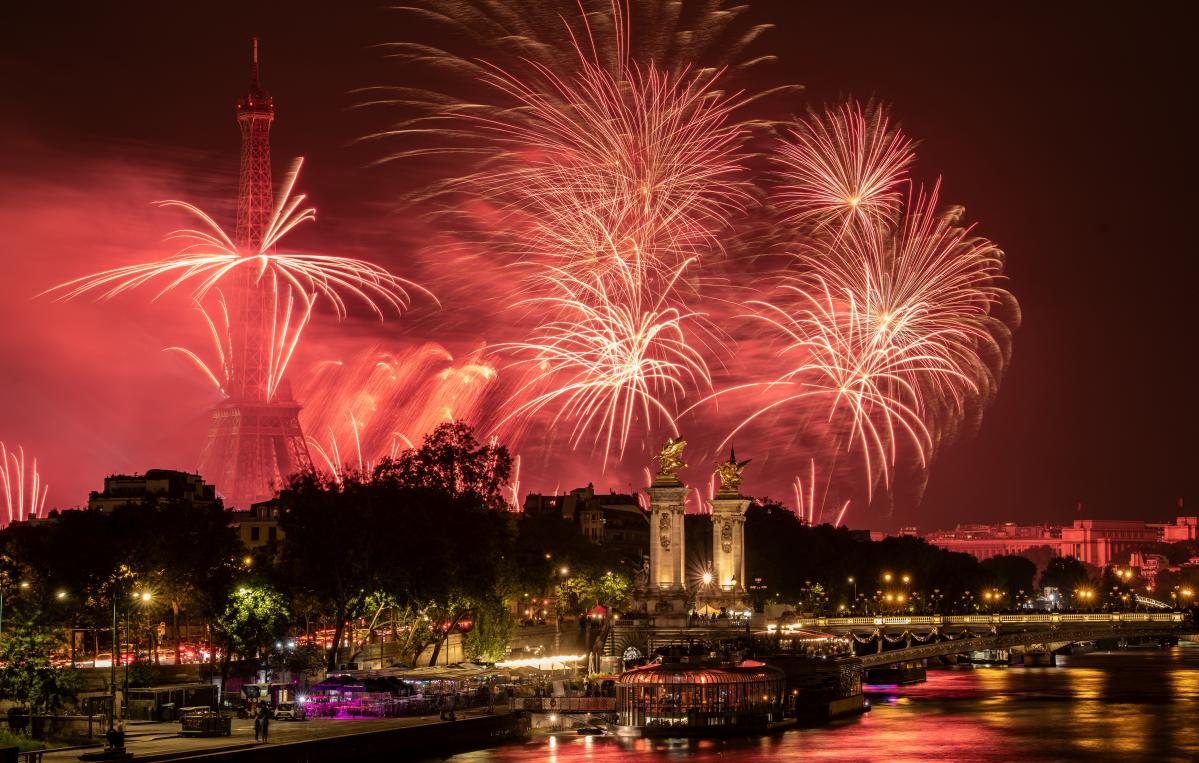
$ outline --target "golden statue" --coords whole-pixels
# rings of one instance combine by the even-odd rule
[[[731,448],[729,461],[716,463],[716,472],[719,476],[720,486],[719,493],[726,494],[738,494],[743,480],[742,473],[749,461],[737,462],[734,452]]]
[[[667,441],[657,457],[659,464],[659,468],[657,476],[659,480],[679,481],[677,471],[688,467],[682,460],[682,452],[686,445],[686,441],[681,438],[671,437]]]

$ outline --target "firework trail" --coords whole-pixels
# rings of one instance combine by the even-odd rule
[[[176,254],[163,260],[116,268],[69,281],[47,290],[62,301],[94,293],[103,301],[158,280],[163,283],[154,299],[189,283],[192,297],[203,315],[218,356],[216,370],[189,350],[175,347],[197,365],[209,380],[223,389],[230,380],[232,349],[230,311],[220,284],[241,278],[253,287],[266,289],[269,296],[268,398],[274,394],[309,319],[316,297],[326,298],[340,318],[347,312],[346,298],[357,299],[382,319],[386,310],[400,314],[410,306],[410,289],[432,296],[422,288],[366,261],[334,256],[275,251],[284,238],[299,225],[315,219],[316,209],[303,206],[307,196],[292,193],[303,161],[299,159],[288,176],[261,243],[250,252],[237,245],[212,217],[191,203],[170,200],[156,203],[160,207],[181,209],[196,218],[198,227],[175,230],[166,238],[183,246]]]
[[[856,223],[870,229],[893,221],[901,209],[902,195],[900,188],[915,157],[912,142],[892,126],[886,111],[881,107],[850,102],[839,108],[811,114],[787,130],[774,157],[781,181],[775,192],[775,198],[783,213],[783,222],[809,227],[815,236],[834,229],[838,236]]]
[[[42,516],[49,487],[43,483],[40,476],[36,458],[28,463],[23,446],[18,446],[14,451],[9,451],[4,443],[0,441],[0,485],[3,489],[7,513],[4,526]]]
[[[568,71],[575,62],[569,41],[584,40],[597,64],[615,73],[630,59],[674,74],[693,69],[698,61],[706,62],[705,74],[725,69],[742,74],[777,58],[773,55],[749,56],[752,46],[774,25],[766,24],[747,25],[743,18],[749,6],[724,0],[690,3],[677,0],[583,0],[575,3],[578,13],[564,12],[562,3],[555,0],[420,0],[396,9],[409,14],[413,21],[429,23],[437,39],[462,41],[461,53],[449,45],[437,46],[413,42],[387,43],[388,55],[407,65],[429,66],[444,78],[454,78],[470,84],[487,74],[487,66],[479,60],[477,51],[488,50],[494,58],[527,61],[553,71]],[[403,88],[404,92],[425,101],[444,103],[445,93]]]
[[[444,346],[430,343],[401,352],[386,352],[377,347],[366,349],[344,361],[325,360],[303,374],[298,396],[306,402],[300,416],[305,431],[323,433],[308,440],[320,467],[335,475],[342,471],[364,471],[385,457],[395,458],[402,450],[410,448],[442,422],[466,420],[485,430],[491,427],[489,413],[501,402],[495,389],[496,369],[473,352],[458,361]]]
[[[815,459],[809,459],[809,468],[806,483],[802,476],[796,474],[792,488],[795,496],[798,517],[811,527],[828,521],[825,510],[829,510],[829,517],[835,512],[835,518],[832,522],[834,527],[839,527],[853,499],[847,499],[829,509],[827,492],[831,483],[831,473],[823,480],[818,480]]]

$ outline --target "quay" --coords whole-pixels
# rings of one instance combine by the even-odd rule
[[[459,713],[457,721],[440,721],[437,717],[348,720],[318,719],[294,722],[273,721],[270,725],[269,743],[255,742],[252,720],[234,719],[231,737],[190,738],[178,736],[179,723],[132,723],[127,727],[126,747],[136,761],[230,760],[263,763],[275,761],[325,763],[374,759],[408,759],[481,749],[521,737],[525,732],[525,721],[518,715],[498,706],[491,714],[484,707]],[[83,753],[100,749],[96,747],[45,751],[40,759],[45,763],[75,763]]]

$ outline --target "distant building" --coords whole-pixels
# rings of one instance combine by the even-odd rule
[[[140,475],[110,475],[104,479],[104,491],[94,491],[89,494],[88,509],[110,512],[117,507],[127,505],[143,505],[151,502],[174,503],[185,503],[201,507],[217,505],[218,500],[214,486],[204,482],[199,474],[171,470],[151,469]]]
[[[960,525],[953,530],[929,533],[923,537],[928,543],[953,551],[968,553],[980,560],[1001,555],[1033,555],[1034,550],[1046,550],[1057,556],[1073,556],[1087,564],[1102,568],[1117,562],[1147,544],[1196,539],[1197,517],[1176,517],[1174,524],[1158,524],[1135,520],[1110,520],[1078,519],[1068,526],[999,524]]]
[[[578,525],[583,535],[596,544],[612,548],[630,558],[639,558],[648,551],[650,533],[647,513],[642,509],[637,496],[612,492],[596,495],[593,484],[562,495],[528,494],[524,502],[524,512],[531,515],[554,514]]]
[[[1161,525],[1163,536],[1162,541],[1169,543],[1199,540],[1199,517],[1187,516],[1176,517],[1174,524]]]

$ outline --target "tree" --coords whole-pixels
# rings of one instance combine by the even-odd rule
[[[515,621],[509,609],[503,601],[491,600],[476,608],[474,621],[465,638],[464,650],[468,659],[477,662],[496,662],[506,657],[508,645],[515,630]]]
[[[1071,603],[1075,601],[1075,595],[1078,590],[1092,587],[1088,567],[1072,555],[1051,559],[1041,574],[1038,583],[1041,588],[1055,588],[1064,602]]]
[[[33,713],[56,713],[72,701],[82,685],[81,674],[76,669],[54,666],[50,655],[62,645],[49,629],[31,622],[23,622],[6,630],[4,642],[0,646],[0,694],[29,709]]]
[[[223,635],[225,643],[225,654],[222,666],[222,685],[228,674],[228,667],[234,651],[244,658],[256,659],[283,634],[288,613],[283,597],[280,593],[268,585],[259,583],[241,586],[230,596],[228,604],[215,624]]]
[[[1037,573],[1037,567],[1032,561],[1020,555],[1002,555],[986,559],[981,564],[983,570],[993,577],[992,584],[1003,589],[1007,597],[1006,603],[1016,604],[1021,591],[1031,596],[1034,592],[1033,583]]]
[[[339,480],[308,472],[293,478],[290,489],[284,496],[284,507],[280,521],[284,534],[282,549],[283,574],[289,585],[324,603],[333,619],[334,635],[327,663],[328,670],[336,670],[346,622],[360,616],[369,593],[380,589],[390,561],[397,555],[393,540],[403,536],[396,524],[403,507],[381,505],[383,497],[375,486],[358,475],[345,475]]]
[[[504,509],[507,505],[502,493],[510,475],[512,461],[508,450],[504,446],[493,445],[479,446],[469,425],[461,422],[448,422],[440,425],[426,437],[419,448],[404,451],[395,461],[386,460],[376,468],[376,475],[394,478],[403,486],[442,493],[452,498],[472,497],[481,508]]]
[[[628,606],[632,590],[632,581],[626,573],[609,570],[598,573],[593,570],[577,571],[561,583],[558,588],[558,599],[565,602],[568,610],[581,614],[582,643],[587,650],[590,662],[592,654],[598,659],[603,643],[611,629],[614,621],[614,611]],[[591,617],[592,611],[600,607],[604,609],[603,615]]]

